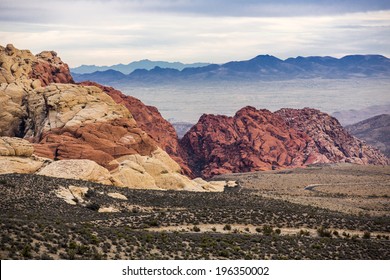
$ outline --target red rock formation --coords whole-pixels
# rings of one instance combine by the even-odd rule
[[[37,59],[32,65],[32,71],[30,74],[30,79],[39,79],[42,86],[46,86],[51,83],[74,83],[73,79],[70,73],[69,67],[58,57],[56,52],[52,51],[45,51],[36,55]]]
[[[62,83],[67,84],[74,83],[72,76],[69,69],[68,65],[61,60],[57,55],[57,53],[53,51],[49,52],[50,51],[45,51],[36,55],[37,59],[32,65],[32,71],[30,74],[30,79],[39,79],[42,86],[46,86],[51,83]]]
[[[154,142],[149,138],[147,134],[127,119],[117,119],[107,122],[98,122],[75,127],[67,127],[63,129],[54,129],[44,133],[40,142],[34,145],[35,154],[52,159],[89,159],[110,170],[117,168],[116,164],[109,163],[116,158],[126,155],[138,154],[143,155],[149,155],[157,148]]]
[[[147,133],[156,143],[160,147],[166,151],[182,168],[184,173],[191,176],[192,172],[180,156],[180,147],[179,147],[177,134],[172,124],[165,120],[161,115],[157,108],[153,106],[147,106],[138,99],[134,97],[125,95],[120,91],[108,86],[104,86],[94,82],[87,81],[80,83],[80,85],[95,86],[101,89],[111,97],[116,103],[124,105],[132,114],[139,127]]]
[[[183,138],[180,143],[184,151],[183,157],[188,161],[189,165],[196,174],[206,177],[210,177],[217,174],[236,172],[244,172],[273,169],[282,167],[299,165],[302,159],[296,156],[304,149],[307,141],[309,141],[308,137],[304,134],[288,128],[283,119],[273,114],[267,110],[257,110],[252,107],[245,107],[237,112],[234,117],[207,115],[203,115],[198,122]]]
[[[358,139],[350,135],[340,124],[337,119],[327,114],[315,109],[307,108],[302,109],[282,109],[274,113],[283,118],[289,127],[298,131],[306,133],[313,141],[307,146],[306,153],[312,156],[306,160],[305,164],[309,164],[315,162],[323,162],[324,155],[329,162],[348,162],[360,164],[388,164],[388,159],[377,150]]]
[[[328,115],[312,109],[294,110],[282,110],[276,113],[272,113],[267,110],[257,110],[252,107],[245,107],[237,112],[234,117],[207,115],[203,115],[198,122],[183,138],[180,142],[183,152],[182,156],[188,163],[194,173],[199,176],[208,177],[218,174],[244,172],[302,166],[313,163],[336,162],[351,162],[363,164],[386,164],[387,160],[384,156],[351,136],[344,130],[336,120]]]

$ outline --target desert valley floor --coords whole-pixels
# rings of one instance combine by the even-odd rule
[[[34,175],[10,174],[0,176],[0,220],[1,226],[0,259],[390,259],[390,166],[360,166],[348,164],[309,166],[307,168],[225,175],[213,179],[233,180],[239,182],[239,187],[225,189],[224,193],[204,193],[198,192],[138,190],[102,185],[84,181],[70,180]]]

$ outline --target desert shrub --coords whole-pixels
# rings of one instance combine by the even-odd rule
[[[272,227],[268,225],[264,225],[262,230],[264,235],[268,236],[272,234],[273,233],[273,229]]]
[[[90,188],[89,188],[85,194],[86,199],[87,198],[90,198],[96,195],[96,191]]]
[[[282,234],[281,233],[281,229],[277,228],[277,230],[276,228],[274,232],[278,235]]]
[[[359,235],[355,234],[353,235],[352,235],[351,239],[353,240],[357,240],[359,237]]]
[[[371,237],[371,233],[367,231],[365,233],[364,231],[363,238],[366,239],[370,239]]]
[[[226,258],[229,258],[229,251],[225,250],[223,250],[219,252],[219,256]]]
[[[32,250],[30,245],[27,244],[27,246],[26,244],[22,250],[21,255],[25,258],[30,258],[32,257],[31,250]]]
[[[223,229],[224,230],[230,231],[232,228],[230,224],[226,224]]]
[[[152,227],[158,227],[159,226],[159,222],[157,220],[154,219],[149,221],[148,220],[147,224]]]
[[[300,236],[310,236],[310,232],[307,230],[305,230],[301,229],[299,233]]]
[[[87,208],[94,211],[98,211],[100,209],[100,205],[96,203],[92,202],[90,204],[89,202],[86,206],[86,208]]]
[[[321,227],[317,229],[317,232],[320,237],[326,237],[331,238],[332,236],[332,235],[331,231],[326,229],[322,226]]]
[[[202,230],[197,226],[196,225],[193,227],[193,231],[195,232],[199,232]]]

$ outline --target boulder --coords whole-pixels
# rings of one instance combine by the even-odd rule
[[[34,151],[33,145],[29,142],[23,139],[12,137],[0,137],[0,156],[13,156],[28,157],[32,156],[32,155]]]
[[[26,157],[8,156],[0,156],[0,174],[13,173],[25,173],[30,174],[35,173],[41,169],[47,162],[43,159]]]
[[[53,177],[57,177],[71,179],[77,179],[95,182],[103,184],[112,185],[118,185],[119,183],[114,180],[108,170],[99,165],[95,161],[85,160],[67,160],[55,161],[45,167],[36,174],[43,175]]]

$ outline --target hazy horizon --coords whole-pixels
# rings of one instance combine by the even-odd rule
[[[144,103],[148,105],[156,106],[163,117],[171,122],[182,122],[196,123],[202,114],[218,114],[232,116],[240,109],[246,106],[252,106],[258,109],[266,109],[273,111],[283,108],[291,108],[300,109],[306,107],[314,108],[330,114],[340,111],[364,109],[371,106],[384,105],[390,106],[390,101],[388,97],[388,93],[390,86],[388,79],[370,79],[366,78],[348,79],[318,79],[302,79],[275,81],[231,82],[208,82],[200,84],[190,83],[142,86],[117,83],[112,85],[127,95],[133,96],[139,99]]]

